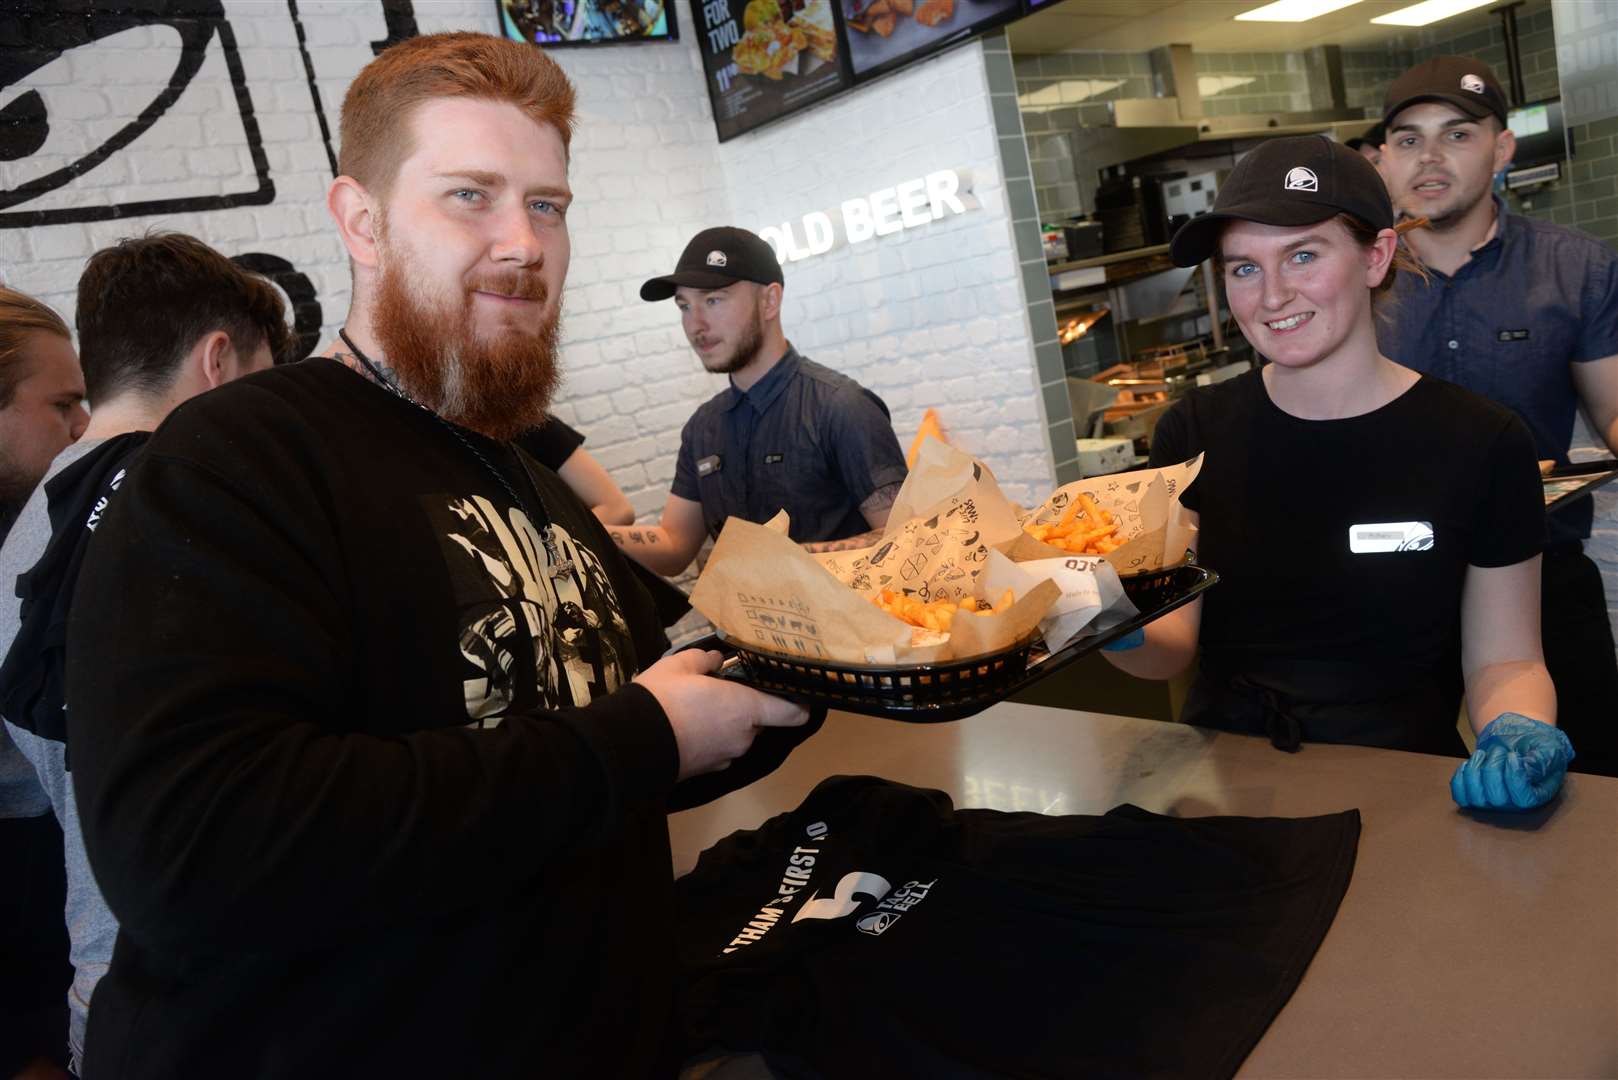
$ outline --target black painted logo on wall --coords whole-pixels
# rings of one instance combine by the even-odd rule
[[[266,277],[284,293],[293,319],[293,334],[298,347],[285,361],[302,360],[312,354],[319,343],[324,314],[315,287],[307,276],[286,259],[269,253],[249,252],[232,257],[232,261],[245,269]]]
[[[173,0],[160,4],[98,3],[88,0],[7,0],[0,8],[0,227],[26,227],[176,212],[213,210],[272,203],[275,193],[236,40],[220,0]],[[238,189],[219,193],[215,178],[141,178],[110,186],[91,182],[75,193],[73,182],[105,165],[122,151],[140,149],[140,140],[192,91],[217,79],[229,85],[227,108],[238,116],[253,175],[225,179]],[[149,60],[155,92],[147,93],[122,58],[136,48]],[[108,107],[102,116],[81,115],[84,105],[98,95]],[[60,190],[74,196],[49,207],[28,206]]]
[[[274,202],[275,190],[235,34],[221,0],[166,0],[137,4],[122,0],[5,0],[0,5],[0,228],[17,228],[183,212],[215,211]],[[201,99],[190,110],[178,105],[213,85],[229,85],[223,110],[238,120],[251,176],[191,177],[183,168],[155,170],[161,175],[122,177],[112,183],[93,175],[79,192],[73,184],[123,153],[142,151],[141,139],[167,116],[209,114],[217,125],[218,103]],[[329,166],[336,173],[335,146],[295,0],[286,0]],[[386,36],[371,43],[373,54],[418,33],[412,0],[380,0]],[[170,154],[183,166],[185,151],[158,140],[151,153]],[[143,58],[140,70],[132,73],[125,57],[138,49]],[[143,90],[142,76],[149,71],[151,90]]]

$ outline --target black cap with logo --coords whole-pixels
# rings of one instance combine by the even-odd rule
[[[1448,103],[1475,120],[1494,114],[1505,126],[1507,119],[1507,99],[1492,69],[1481,61],[1467,57],[1441,56],[1424,61],[1409,69],[1391,84],[1385,96],[1382,122],[1389,125],[1399,112],[1411,105],[1427,101]]]
[[[1212,211],[1191,219],[1176,232],[1171,242],[1171,257],[1177,266],[1194,266],[1215,253],[1223,226],[1234,219],[1290,227],[1314,224],[1344,212],[1356,216],[1378,230],[1394,227],[1395,215],[1387,189],[1377,169],[1363,156],[1322,134],[1278,138],[1266,141],[1245,154],[1221,185]]]
[[[709,290],[725,288],[741,280],[765,284],[785,282],[781,266],[769,244],[754,233],[735,227],[715,227],[699,232],[686,246],[673,273],[645,281],[640,290],[641,299],[648,301],[660,301],[672,297],[680,286]]]

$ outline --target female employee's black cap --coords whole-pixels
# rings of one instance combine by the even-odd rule
[[[1393,227],[1395,219],[1390,197],[1379,172],[1361,155],[1321,134],[1272,139],[1259,145],[1242,158],[1219,188],[1213,210],[1189,221],[1179,229],[1171,240],[1171,257],[1177,266],[1194,266],[1214,254],[1224,225],[1234,219],[1281,226],[1311,225],[1343,213],[1353,214],[1378,230]]]
[[[672,297],[680,286],[702,289],[722,289],[742,280],[765,284],[784,282],[781,266],[769,244],[754,233],[735,227],[716,227],[699,232],[686,246],[673,273],[648,280],[640,289],[641,299],[648,301],[660,301]]]

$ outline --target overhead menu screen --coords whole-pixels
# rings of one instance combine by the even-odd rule
[[[724,141],[836,93],[851,84],[840,49],[831,0],[691,0],[718,136]]]
[[[678,37],[671,0],[496,0],[503,34],[511,39],[549,47],[572,45],[608,44],[642,41],[671,41]]]
[[[851,66],[856,79],[867,77],[893,68],[969,38],[987,28],[1022,15],[1024,0],[839,0],[846,30]]]

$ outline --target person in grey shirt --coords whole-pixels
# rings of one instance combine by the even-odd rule
[[[0,1076],[54,1074],[57,1061],[65,1062],[57,1033],[65,1013],[60,988],[66,985],[68,942],[56,916],[62,902],[63,882],[55,866],[62,836],[30,765],[0,728],[0,863],[7,883],[0,893]],[[0,285],[0,541],[5,537],[53,458],[81,436],[88,418],[83,406],[84,380],[68,326],[47,304],[18,291]]]
[[[786,509],[792,539],[814,551],[863,546],[877,540],[908,470],[884,402],[856,381],[800,355],[787,341],[780,321],[784,280],[779,262],[766,242],[747,230],[722,226],[698,233],[685,248],[673,273],[646,281],[640,295],[649,302],[674,298],[687,337],[707,371],[729,375],[730,386],[700,407],[683,429],[674,480],[658,525],[608,528],[619,548],[655,572],[673,577],[688,568],[707,537],[716,537],[728,516],[761,523]]]
[[[179,403],[222,383],[270,366],[287,349],[288,335],[281,296],[269,282],[242,269],[200,241],[179,233],[125,240],[92,256],[79,283],[77,317],[86,390],[92,411],[82,437],[57,455],[21,510],[0,552],[0,699],[6,735],[33,770],[3,793],[8,803],[47,803],[61,824],[66,872],[66,919],[74,977],[69,994],[67,1044],[73,1069],[78,1072],[92,992],[110,962],[118,927],[90,872],[75,804],[65,717],[67,693],[63,683],[67,609],[82,559],[98,522],[149,434]]]

